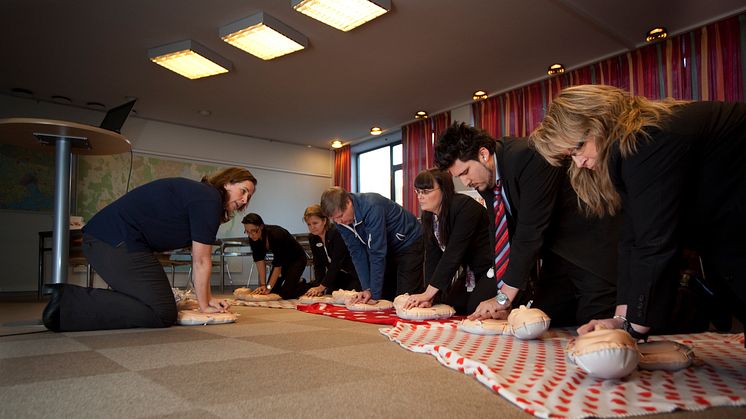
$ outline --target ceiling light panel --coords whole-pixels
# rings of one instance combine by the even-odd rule
[[[232,67],[232,63],[198,43],[191,40],[186,40],[154,48],[148,50],[148,55],[151,61],[181,75],[190,79],[197,79],[218,74],[227,73]]]
[[[264,12],[260,12],[256,14],[220,28],[219,34],[224,41],[263,60],[269,60],[304,49],[308,44],[307,37]]]
[[[391,8],[390,0],[292,0],[291,3],[293,8],[299,12],[342,31],[348,31],[388,12]]]

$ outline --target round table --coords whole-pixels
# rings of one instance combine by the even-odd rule
[[[112,131],[79,123],[56,120],[32,118],[9,118],[0,120],[0,143],[35,149],[48,150],[55,147],[55,186],[52,267],[52,283],[66,283],[68,271],[69,227],[70,163],[72,154],[89,155],[107,155],[123,153],[131,150],[131,143],[120,134]]]

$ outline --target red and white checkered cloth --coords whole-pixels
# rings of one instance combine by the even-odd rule
[[[573,336],[569,331],[551,329],[538,340],[523,341],[509,336],[481,336],[458,331],[454,323],[418,325],[399,323],[394,327],[381,329],[381,333],[410,351],[431,354],[443,365],[472,376],[528,413],[544,418],[555,417],[579,418],[588,417],[619,417],[684,410],[702,410],[714,406],[746,406],[746,353],[742,335],[706,333],[693,335],[673,335],[664,337],[693,347],[697,359],[692,367],[675,372],[638,370],[624,379],[604,380],[593,378],[566,360],[565,349],[568,339]]]
[[[343,306],[336,306],[331,304],[321,303],[315,303],[307,305],[298,305],[298,310],[314,314],[318,314],[341,319],[369,323],[387,325],[395,325],[399,322],[404,322],[414,324],[428,324],[432,322],[438,323],[449,322],[456,322],[463,318],[463,316],[455,316],[448,319],[421,321],[405,320],[398,317],[394,309],[371,311],[352,311]]]

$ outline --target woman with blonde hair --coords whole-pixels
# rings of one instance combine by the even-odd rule
[[[578,329],[579,333],[591,331],[597,322],[612,328],[624,328],[636,338],[645,338],[651,329],[664,330],[671,324],[670,315],[677,291],[679,265],[683,248],[698,250],[703,262],[704,272],[715,293],[727,303],[732,313],[743,322],[746,303],[746,245],[740,232],[746,232],[746,166],[742,163],[746,154],[746,103],[652,101],[610,86],[584,85],[566,88],[553,100],[542,123],[530,136],[531,143],[549,163],[558,166],[570,156],[574,163],[569,170],[571,181],[585,211],[597,216],[622,212],[624,223],[620,235],[618,304],[614,318],[592,321]]]
[[[313,255],[314,272],[316,281],[321,282],[316,286],[311,288],[305,293],[309,296],[320,296],[332,290],[339,289],[361,291],[360,283],[351,258],[342,237],[334,225],[322,211],[319,204],[314,204],[306,208],[303,218],[307,225],[309,232],[309,242]]]

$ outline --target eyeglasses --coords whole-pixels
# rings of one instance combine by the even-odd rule
[[[424,196],[428,195],[434,191],[437,190],[439,190],[439,188],[427,189],[422,189],[416,188],[414,189],[416,196]]]
[[[260,231],[260,228],[246,228],[245,231],[248,236],[250,236],[254,235]]]
[[[570,150],[569,155],[569,156],[573,157],[578,155],[585,144],[586,142],[586,138],[589,134],[590,133],[590,129],[589,129],[585,131],[585,132],[574,148]]]

